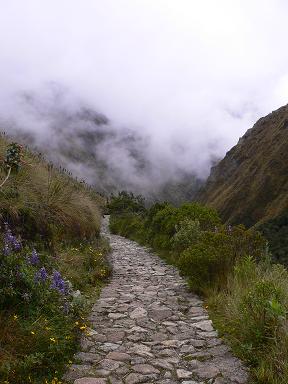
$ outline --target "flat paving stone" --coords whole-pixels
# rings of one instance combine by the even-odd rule
[[[112,250],[108,258],[113,268],[112,278],[107,286],[103,288],[99,299],[93,307],[90,319],[93,329],[82,338],[79,351],[75,356],[75,363],[63,377],[66,382],[77,384],[128,384],[147,383],[170,384],[238,383],[246,384],[248,380],[248,373],[241,361],[233,356],[230,351],[217,336],[216,332],[201,299],[197,295],[190,293],[186,282],[180,275],[176,268],[167,264],[147,248],[120,236],[110,234],[108,227],[108,219],[107,215],[102,222],[102,235],[109,239]]]

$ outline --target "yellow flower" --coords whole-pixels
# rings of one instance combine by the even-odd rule
[[[88,327],[85,325],[81,326],[80,325],[80,330],[84,330]]]
[[[14,313],[13,318],[15,321],[18,319],[18,316],[15,314]]]
[[[51,342],[56,343],[56,339],[53,337],[51,337],[49,338]]]
[[[77,321],[76,320],[75,325],[79,325],[79,322]]]
[[[35,332],[33,331],[30,332],[32,333],[30,334],[35,335]]]

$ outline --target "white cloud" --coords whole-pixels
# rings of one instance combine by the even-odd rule
[[[156,163],[158,158],[167,159],[166,163],[207,174],[211,155],[222,156],[252,124],[256,119],[287,102],[288,54],[286,43],[288,35],[287,25],[288,3],[283,0],[166,0],[25,0],[0,0],[0,97],[2,114],[10,113],[24,121],[24,116],[18,104],[14,104],[14,93],[26,89],[43,89],[43,83],[53,81],[63,84],[75,95],[107,115],[118,126],[131,127],[152,136],[152,143],[149,149],[151,157]],[[34,125],[29,117],[27,121],[36,129],[38,124]],[[48,128],[43,122],[42,131]]]

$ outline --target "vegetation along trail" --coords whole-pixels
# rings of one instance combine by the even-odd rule
[[[130,240],[108,233],[108,217],[105,217],[102,228],[103,234],[109,238],[112,249],[110,260],[113,266],[113,276],[109,284],[103,290],[99,299],[93,308],[91,319],[92,327],[81,340],[81,351],[75,356],[76,364],[72,365],[64,378],[76,384],[118,384],[154,383],[171,384],[175,383],[190,384],[210,383],[218,384],[247,383],[247,373],[241,362],[231,354],[228,347],[218,338],[201,300],[189,292],[185,282],[174,267],[167,264],[147,249]]]

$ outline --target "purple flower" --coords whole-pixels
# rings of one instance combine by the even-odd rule
[[[39,258],[38,254],[34,248],[32,251],[32,253],[29,259],[30,264],[36,266],[34,265],[38,265],[40,261]]]
[[[54,289],[58,290],[60,293],[65,295],[67,292],[67,285],[65,281],[63,279],[60,273],[61,272],[59,272],[55,270],[53,273],[52,278],[51,288]]]
[[[40,282],[44,283],[48,278],[48,274],[45,268],[46,267],[42,267],[39,271],[35,273],[34,280],[36,282]]]
[[[9,255],[9,252],[10,254],[12,250],[17,251],[19,251],[22,247],[20,241],[17,240],[16,236],[14,236],[9,228],[7,223],[5,223],[4,243],[4,251],[3,249],[4,254]]]

